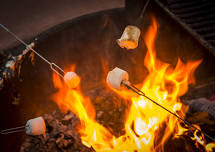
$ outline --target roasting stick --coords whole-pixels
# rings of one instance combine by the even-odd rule
[[[26,43],[21,39],[14,33],[11,31],[5,26],[1,24],[0,25],[1,27],[9,33],[20,42],[24,45],[25,45],[27,49],[29,49],[35,53],[37,55],[48,64],[49,64],[50,68],[56,73],[63,78],[65,73],[63,69],[62,69],[57,65],[54,63],[49,61],[44,57],[36,51],[29,45]],[[59,72],[55,69],[57,69],[61,72]]]
[[[30,46],[32,45],[29,45],[26,43],[21,39],[14,33],[5,26],[1,24],[0,25],[1,27],[13,36],[13,37],[24,45],[25,45],[27,49],[29,49],[35,53],[37,55],[44,61],[48,64],[52,71],[53,71],[59,75],[59,76],[63,78],[65,83],[66,83],[68,87],[74,89],[72,88],[76,88],[79,84],[80,82],[80,78],[75,72],[71,72],[71,71],[66,73],[65,71],[56,64],[52,62],[51,62],[36,51]]]
[[[37,55],[44,61],[49,64],[50,68],[57,74],[64,79],[64,81],[67,85],[68,87],[72,89],[76,88],[79,84],[80,83],[80,79],[78,75],[74,72],[69,72],[65,73],[65,71],[57,65],[55,63],[51,62],[44,57],[32,48],[31,45],[29,45],[26,43],[15,34],[6,27],[4,25],[0,24],[0,26],[14,37],[20,42],[24,45],[25,45],[27,49],[29,49],[35,53]],[[4,134],[2,135],[19,132],[26,131],[26,134],[31,135],[40,135],[45,133],[46,128],[44,119],[41,117],[37,117],[39,118],[36,118],[28,120],[25,126],[21,126],[13,128],[2,130],[1,129],[0,134]]]
[[[150,1],[151,0],[147,0],[146,4],[144,6],[143,10],[141,12],[139,19],[140,20],[143,18],[145,11]]]
[[[185,120],[176,114],[172,112],[166,108],[155,101],[144,94],[144,92],[143,92],[139,89],[132,85],[133,84],[128,85],[128,82],[124,82],[123,80],[122,85],[123,85],[137,94],[144,97],[152,102],[158,106],[162,108],[179,119],[189,126],[199,131],[209,138],[210,139],[214,141],[215,141],[215,139],[203,131],[199,129],[193,125],[189,122]]]
[[[199,129],[193,125],[189,122],[185,120],[179,116],[163,106],[155,101],[149,97],[143,92],[139,89],[133,85],[128,81],[128,73],[125,71],[121,69],[116,67],[116,68],[109,72],[106,80],[109,85],[114,88],[118,90],[120,90],[120,87],[125,86],[127,88],[140,96],[142,96],[149,100],[155,104],[171,114],[176,117],[180,120],[182,121],[189,126],[199,131],[207,137],[213,141],[215,141],[215,139],[203,131]]]
[[[0,131],[0,134],[4,135],[12,133],[21,132],[25,131],[25,126],[19,126],[21,127],[17,127],[3,130]]]

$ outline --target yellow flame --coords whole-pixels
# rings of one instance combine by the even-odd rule
[[[95,120],[95,110],[93,105],[89,98],[83,95],[80,89],[72,89],[67,88],[60,78],[54,74],[53,77],[54,86],[60,90],[57,93],[53,95],[53,98],[60,107],[62,111],[70,110],[78,116],[81,122],[78,130],[81,136],[81,140],[84,145],[88,147],[92,147],[96,152],[104,152],[108,151],[115,152],[132,152],[136,151],[140,152],[147,151],[145,152],[154,151],[164,151],[163,145],[170,137],[170,135],[175,135],[171,138],[176,138],[188,130],[180,126],[180,124],[176,118],[147,99],[143,97],[133,96],[134,94],[126,90],[116,92],[123,97],[130,99],[131,103],[127,110],[124,126],[125,133],[118,137],[114,136],[110,131]],[[156,58],[156,52],[154,46],[157,30],[157,24],[154,18],[152,24],[146,34],[145,38],[146,46],[148,48],[144,63],[147,68],[149,73],[141,85],[141,89],[146,95],[173,112],[183,117],[186,111],[186,107],[181,104],[179,97],[186,92],[190,83],[194,83],[193,73],[201,61],[193,61],[185,64],[179,58],[175,68],[174,68],[168,64],[161,61]],[[214,145],[206,145],[206,150],[210,151]],[[203,138],[198,137],[200,143],[204,142]],[[155,142],[156,137],[160,139],[159,142]]]
[[[205,146],[206,150],[206,151],[210,152],[214,152],[212,151],[215,150],[215,143],[210,143]]]

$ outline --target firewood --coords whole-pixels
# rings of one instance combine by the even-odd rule
[[[196,112],[208,112],[208,114],[212,117],[210,118],[215,119],[215,102],[213,101],[211,101],[205,98],[200,98],[196,99],[184,101],[182,102],[184,103],[188,105],[189,105],[189,111],[187,111],[193,113]]]

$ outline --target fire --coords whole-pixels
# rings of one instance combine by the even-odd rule
[[[81,136],[81,140],[84,145],[88,147],[92,147],[95,151],[102,152],[108,151],[115,152],[132,152],[136,151],[140,152],[145,151],[147,152],[152,151],[164,151],[164,143],[170,138],[177,138],[184,133],[187,129],[182,127],[177,119],[164,110],[143,97],[135,96],[132,97],[130,91],[116,92],[123,96],[130,99],[131,103],[127,110],[124,126],[125,133],[119,137],[114,136],[110,131],[95,120],[95,110],[93,105],[89,98],[84,96],[79,88],[77,89],[69,89],[56,74],[53,74],[53,82],[55,87],[59,89],[57,93],[53,95],[53,98],[61,109],[63,112],[70,110],[78,116],[80,120],[80,125],[77,129]],[[151,26],[150,26],[145,38],[146,45],[148,50],[145,58],[144,63],[148,70],[148,74],[147,76],[141,85],[141,89],[146,95],[173,112],[176,113],[183,118],[187,109],[180,101],[179,97],[186,93],[189,84],[194,83],[193,73],[201,61],[193,61],[185,64],[179,58],[175,68],[161,61],[156,58],[156,52],[154,46],[157,30],[157,24],[154,18]],[[204,145],[207,151],[211,151],[215,145],[213,143],[206,145],[203,138],[199,138],[197,142]],[[193,140],[197,139],[198,136],[194,134]],[[155,142],[158,138],[160,142]]]

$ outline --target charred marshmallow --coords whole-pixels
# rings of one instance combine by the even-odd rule
[[[122,48],[130,49],[134,49],[137,48],[138,44],[138,42],[140,35],[141,32],[139,28],[135,26],[129,25],[125,28],[125,29],[120,39],[117,40],[118,45]]]
[[[39,117],[32,119],[28,120],[25,127],[26,129],[26,134],[31,135],[40,135],[45,134],[46,128],[45,122],[43,118],[44,117]]]
[[[65,83],[69,86],[68,87],[72,89],[77,87],[79,85],[80,81],[80,77],[74,72],[68,72],[64,75],[64,79]]]
[[[120,90],[121,85],[123,81],[128,81],[128,79],[129,77],[127,72],[117,67],[113,69],[113,70],[108,73],[106,81],[110,86],[118,90]]]

